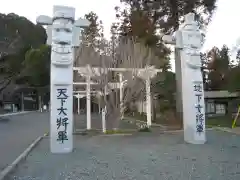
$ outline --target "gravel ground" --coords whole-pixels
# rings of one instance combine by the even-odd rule
[[[204,145],[193,145],[184,143],[182,133],[168,134],[157,135],[153,133],[138,133],[131,136],[96,136],[92,137],[86,136],[75,136],[75,148],[73,153],[62,155],[51,154],[49,151],[49,139],[45,138],[28,157],[6,180],[98,180],[131,180],[166,180],[236,180],[240,180],[240,158],[239,153],[240,145],[239,136],[224,132],[216,131],[208,131],[208,142]]]
[[[86,118],[87,118],[85,114],[81,114],[81,115],[74,114],[74,126],[75,130],[79,130],[86,129],[87,125]],[[91,127],[94,129],[102,129],[102,126],[101,115],[100,115],[96,113],[92,113],[91,116]],[[121,121],[120,126],[119,124],[119,129],[137,129],[137,128],[136,124],[131,124],[126,121]]]

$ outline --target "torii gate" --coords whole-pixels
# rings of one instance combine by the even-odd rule
[[[80,99],[84,97],[86,97],[86,90],[84,91],[79,90],[81,91],[73,91],[74,96],[78,99],[77,109],[77,111],[78,109],[77,114],[80,114]],[[73,85],[87,85],[87,82],[74,82]],[[112,85],[112,87],[120,88],[119,87],[119,83],[108,83]],[[96,95],[100,94],[100,96],[102,92],[100,91],[91,91],[91,94],[95,94]],[[98,83],[90,82],[90,85],[95,85]],[[99,106],[99,114],[101,113],[100,104]]]
[[[74,98],[75,96],[77,99],[77,114],[80,114],[81,107],[80,104],[80,99],[84,97],[86,97],[86,91],[73,91]],[[99,92],[97,91],[91,91],[91,93],[95,93],[95,94]],[[100,112],[100,105],[99,107],[99,114]]]
[[[114,88],[119,88],[120,90],[120,106],[121,114],[123,114],[123,94],[124,84],[122,72],[133,71],[137,71],[137,76],[145,80],[146,86],[146,100],[147,120],[147,126],[151,126],[152,122],[151,111],[151,91],[150,87],[151,83],[151,78],[153,78],[159,72],[161,72],[161,69],[157,69],[152,66],[151,66],[144,68],[110,68],[94,67],[90,67],[90,65],[85,66],[87,67],[73,67],[73,70],[79,72],[77,73],[82,74],[87,77],[86,78],[86,82],[73,82],[74,85],[86,85],[86,89],[87,109],[87,129],[91,129],[91,101],[90,97],[91,91],[90,85],[97,84],[99,83],[97,83],[91,82],[91,76],[98,75],[100,75],[100,72],[108,73],[106,72],[111,71],[118,72],[119,74],[119,82],[117,83],[108,83]]]

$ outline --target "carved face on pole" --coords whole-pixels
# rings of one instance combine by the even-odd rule
[[[61,9],[61,10],[56,7],[54,10],[53,24],[52,27],[52,63],[56,65],[70,65],[72,62],[72,48],[73,32],[74,14],[73,9],[69,8],[65,9]]]
[[[194,15],[193,13],[189,13],[187,16],[186,14],[184,26],[181,33],[182,35],[182,39],[184,43],[183,46],[185,49],[187,55],[191,57],[186,58],[186,62],[190,69],[200,69],[201,67],[200,51],[202,46],[202,36],[199,30],[199,28],[195,21],[194,20]]]

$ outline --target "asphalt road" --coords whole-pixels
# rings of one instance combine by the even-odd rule
[[[49,113],[30,112],[30,113],[16,115],[5,117],[2,118],[6,119],[10,119],[8,120],[0,120],[0,171],[4,169],[4,168],[15,160],[30,144],[40,136],[49,131]]]

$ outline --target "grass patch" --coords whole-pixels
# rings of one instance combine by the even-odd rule
[[[217,117],[206,117],[206,127],[210,128],[215,127],[227,127],[231,128],[232,126],[233,119],[229,119],[231,118],[228,116],[221,116]]]

